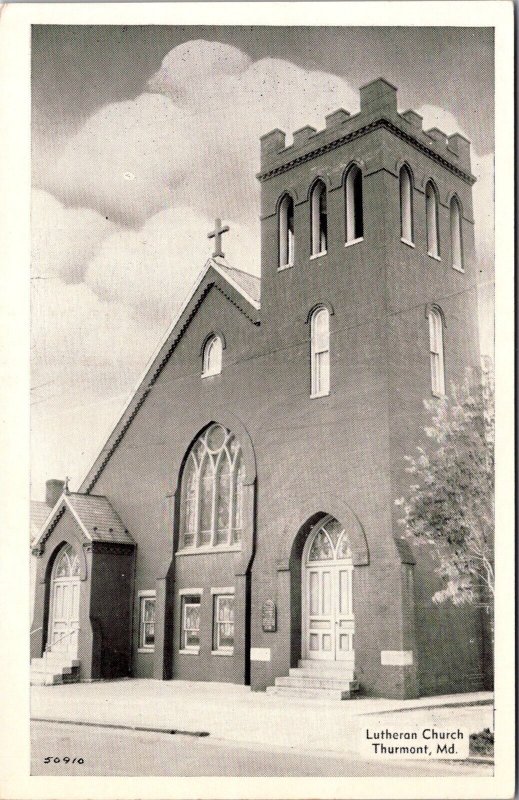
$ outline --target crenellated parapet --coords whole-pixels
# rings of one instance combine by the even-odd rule
[[[411,109],[401,113],[397,110],[397,89],[383,78],[379,78],[360,88],[360,112],[354,115],[341,108],[326,116],[326,127],[319,131],[308,125],[294,132],[292,144],[286,146],[286,134],[277,128],[261,137],[261,169],[258,177],[261,182],[290,169],[295,165],[308,161],[380,127],[388,129],[397,136],[405,140],[432,159],[438,162],[469,184],[473,184],[475,180],[471,173],[470,142],[459,133],[448,135],[437,128],[423,130],[422,117]]]

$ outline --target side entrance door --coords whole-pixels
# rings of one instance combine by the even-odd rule
[[[77,555],[70,545],[66,545],[58,555],[53,571],[50,599],[50,612],[48,646],[52,652],[61,652],[73,658],[77,655],[77,650],[79,626],[79,607],[80,579],[79,560]]]
[[[303,658],[312,660],[333,661],[349,661],[353,668],[354,658],[354,623],[352,590],[353,567],[348,536],[335,518],[327,517],[310,534],[303,552],[303,595],[302,599],[303,617]]]

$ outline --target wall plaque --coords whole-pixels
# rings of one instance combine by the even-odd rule
[[[276,605],[273,600],[269,599],[263,603],[262,610],[262,628],[264,632],[276,632],[277,628],[277,612]]]

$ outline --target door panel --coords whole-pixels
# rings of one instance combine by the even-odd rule
[[[307,633],[308,651],[308,658],[318,660],[328,660],[334,658],[334,641],[332,611],[332,570],[328,567],[316,567],[308,569],[307,574],[308,591],[306,593],[308,629]]]

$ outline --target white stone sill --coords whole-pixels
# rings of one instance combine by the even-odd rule
[[[452,268],[456,271],[462,273],[463,275],[465,271],[463,267],[458,265],[452,264]]]
[[[175,555],[178,556],[199,555],[217,553],[240,552],[242,549],[241,545],[230,545],[228,546],[217,546],[185,548],[177,551]]]
[[[203,373],[201,374],[201,378],[204,379],[214,377],[221,374],[221,370],[220,372]]]
[[[229,650],[213,650],[211,651],[211,655],[216,656],[233,656],[235,650],[231,649],[227,649]]]
[[[293,268],[294,264],[293,263],[290,263],[286,264],[277,268],[277,271],[280,272]]]
[[[435,255],[430,252],[428,252],[427,255],[431,258],[439,262],[443,261],[442,260],[441,257]]]
[[[345,242],[344,246],[347,247],[349,247],[357,244],[363,241],[364,241],[364,237],[359,237],[355,239],[350,241]]]
[[[321,257],[326,255],[327,254],[327,250],[325,250],[318,253],[310,255],[310,260],[313,260]]]
[[[312,394],[310,395],[310,399],[316,399],[330,396],[330,391],[326,392],[324,392],[316,394]]]
[[[147,648],[139,647],[138,649],[138,653],[144,653],[153,654],[154,652],[154,648]]]
[[[401,237],[400,241],[408,246],[412,248],[415,248],[416,246],[414,243],[402,237]]]
[[[200,648],[194,648],[190,649],[179,649],[179,654],[185,655],[198,656]]]

